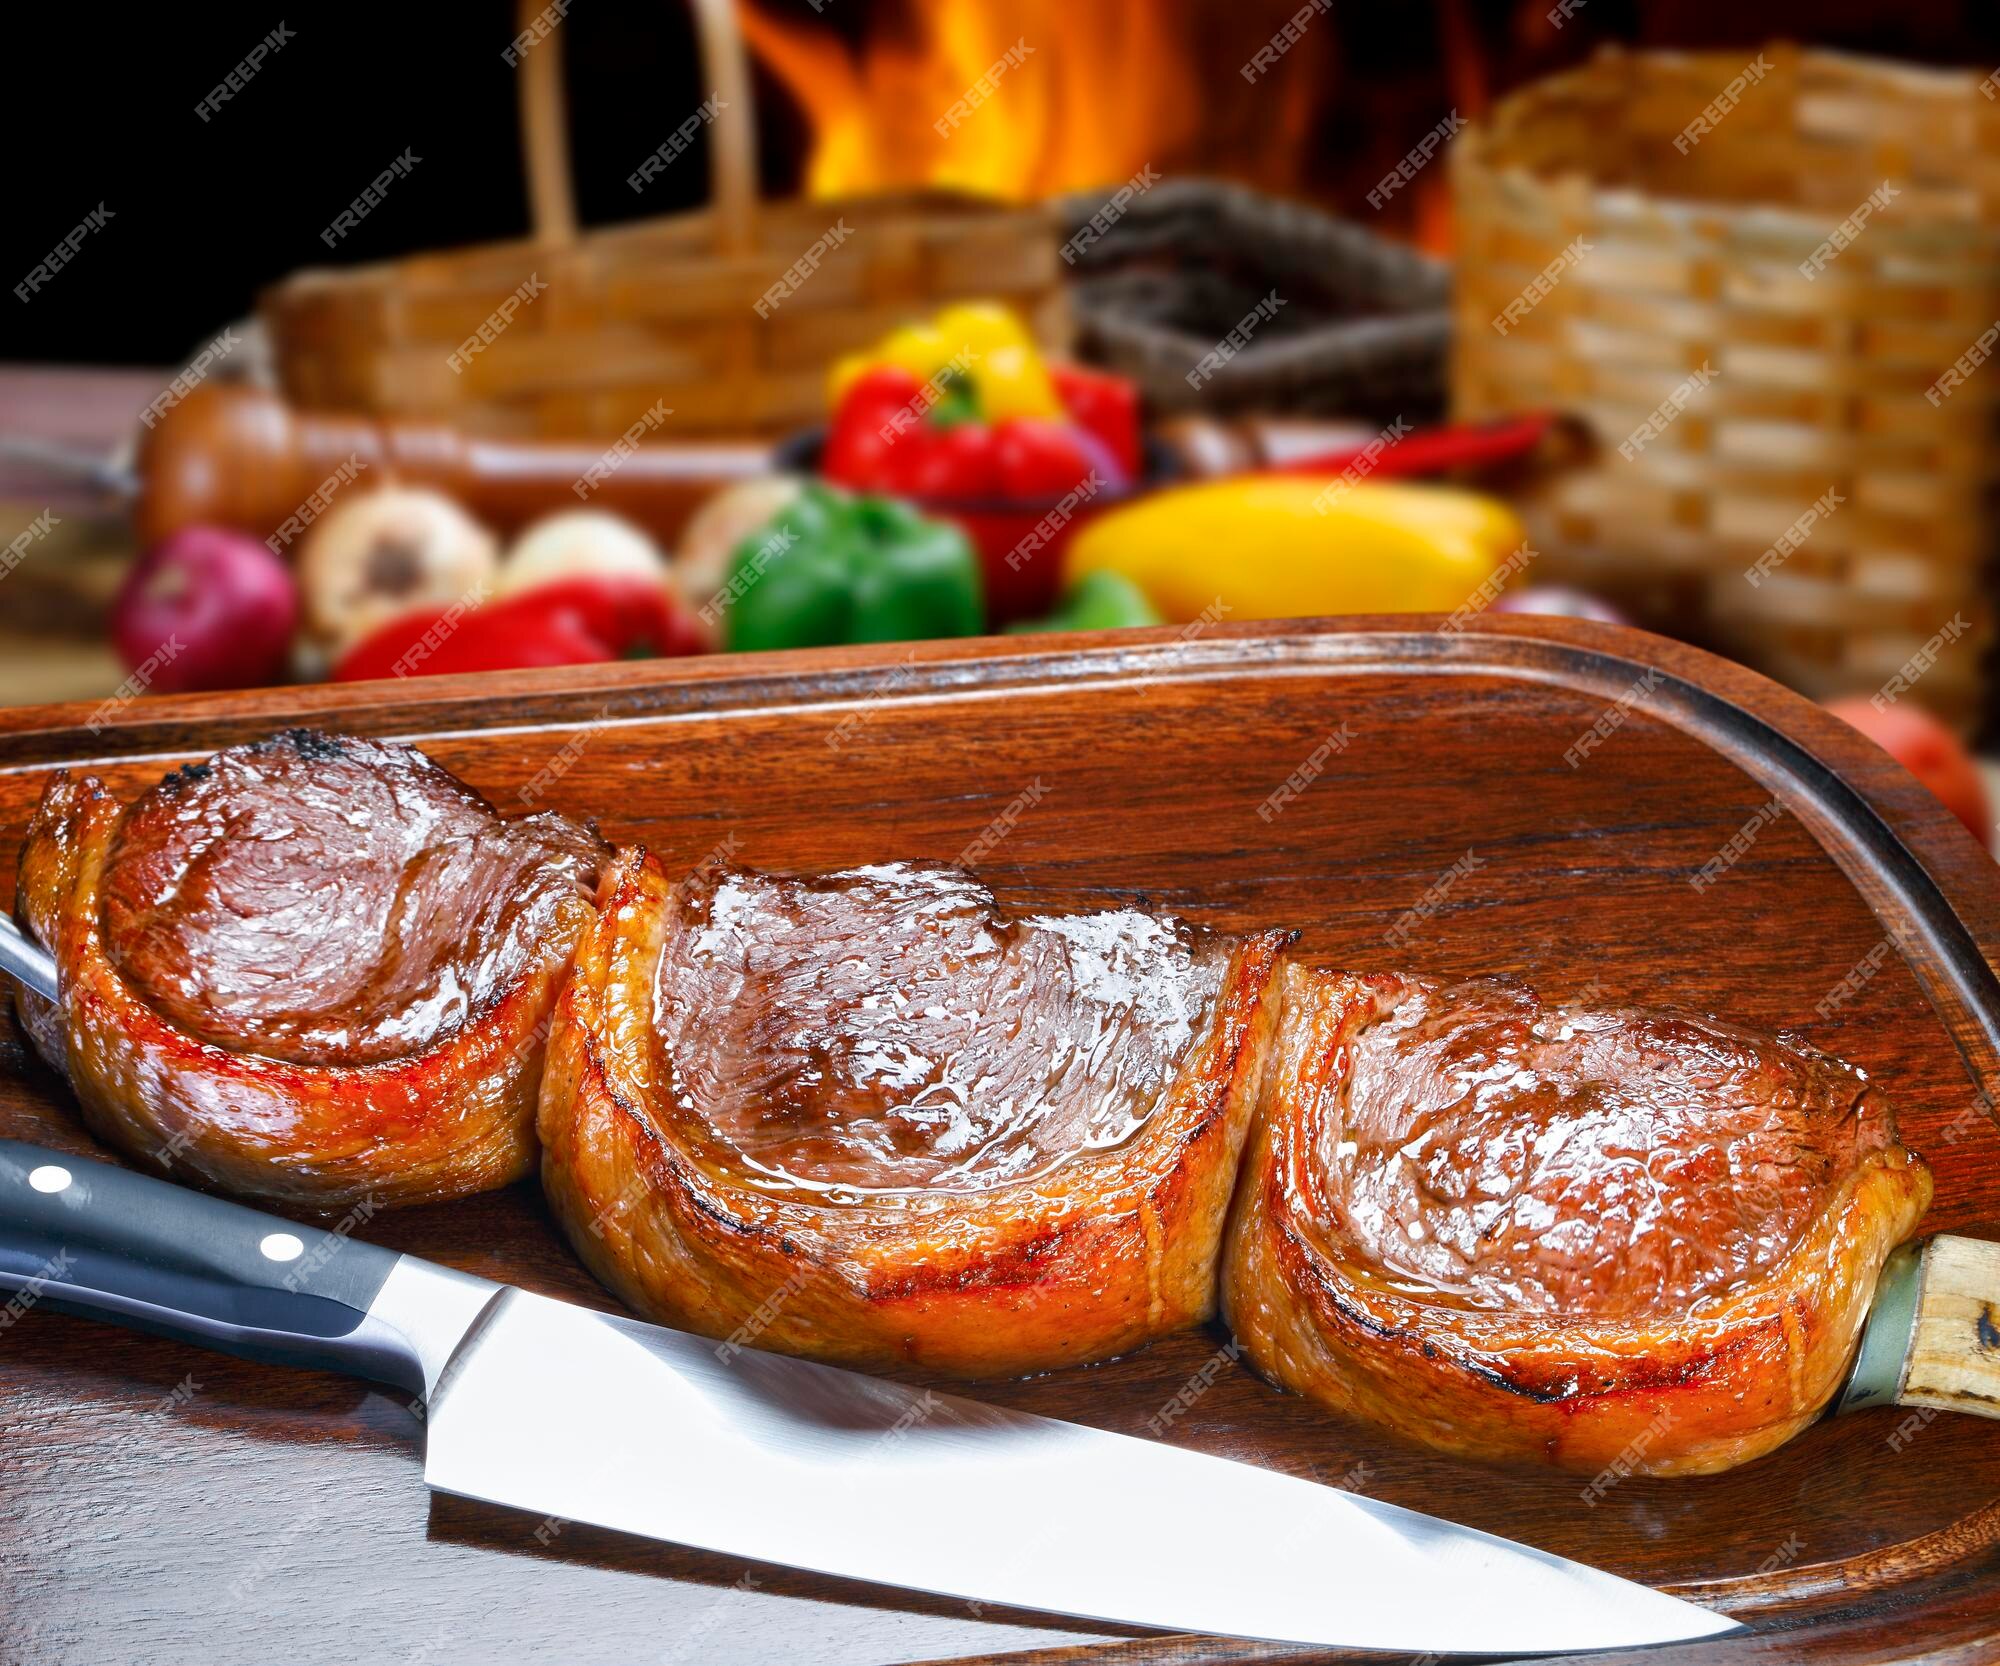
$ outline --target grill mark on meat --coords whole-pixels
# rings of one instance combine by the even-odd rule
[[[182,766],[164,777],[155,790],[169,796],[176,796],[185,789],[208,779],[211,773],[210,766],[204,762],[194,762]]]
[[[347,743],[345,737],[310,728],[293,727],[252,745],[254,750],[269,752],[288,747],[301,759],[308,762],[330,762],[347,756]]]
[[[1538,1387],[1482,1360],[1468,1359],[1460,1362],[1464,1369],[1495,1387],[1539,1404],[1555,1404],[1574,1397],[1578,1386],[1572,1381],[1551,1387]],[[1430,1357],[1436,1357],[1434,1347]]]

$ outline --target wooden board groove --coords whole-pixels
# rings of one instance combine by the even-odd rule
[[[2000,1084],[2000,888],[1993,863],[1903,771],[1835,719],[1742,669],[1643,634],[1558,621],[1489,617],[1455,633],[1393,618],[1060,639],[935,644],[133,702],[93,734],[87,706],[0,712],[0,893],[11,895],[12,852],[48,768],[87,760],[124,791],[187,758],[300,721],[419,740],[505,808],[575,738],[575,760],[536,805],[584,813],[684,864],[733,839],[738,860],[778,868],[956,854],[1034,778],[1048,789],[981,866],[1008,906],[1070,908],[1133,900],[1234,929],[1299,925],[1302,951],[1327,962],[1455,975],[1516,972],[1552,993],[1710,1010],[1765,1029],[1793,1027],[1881,1077],[1939,1180],[1930,1228],[1997,1235],[2000,1147],[1989,1096]],[[0,1334],[0,1660],[305,1661],[492,1658],[1159,1663],[1343,1658],[1264,1645],[1142,1635],[850,1586],[566,1526],[538,1540],[537,1521],[423,1494],[419,1423],[394,1396],[337,1379],[261,1368],[41,1311]],[[1579,1479],[1448,1461],[1319,1414],[1233,1367],[1172,1427],[1170,1440],[1338,1482],[1717,1601],[1753,1624],[1749,1636],[1643,1656],[1666,1663],[1992,1659],[2000,1632],[2000,1443],[1985,1423],[1943,1415],[1891,1445],[1904,1413],[1882,1410],[1823,1425],[1746,1471],[1691,1481],[1626,1480],[1589,1508]],[[377,1219],[380,1241],[552,1294],[609,1305],[559,1243],[531,1187]],[[994,1401],[1134,1433],[1220,1345],[1212,1327],[1092,1369],[979,1388]],[[0,1032],[0,1132],[90,1151],[59,1087]],[[1775,792],[1787,805],[1716,884],[1696,892],[1688,879]],[[1564,750],[1650,668],[1660,684],[1577,768]],[[1341,721],[1354,737],[1273,817],[1257,809]],[[1480,858],[1396,949],[1383,935],[1466,850]],[[1879,972],[1826,1012],[1819,1003],[1887,937]],[[190,1376],[200,1390],[160,1410]]]

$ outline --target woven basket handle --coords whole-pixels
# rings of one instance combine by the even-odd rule
[[[708,85],[721,111],[710,124],[711,192],[717,244],[724,252],[743,253],[754,247],[757,187],[754,116],[747,51],[731,0],[690,0]],[[545,245],[568,246],[578,238],[562,72],[561,29],[551,29],[524,56],[520,69],[520,113],[535,241]],[[547,7],[545,0],[517,0],[517,33],[530,33]]]

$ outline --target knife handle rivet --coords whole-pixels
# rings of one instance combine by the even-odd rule
[[[29,1183],[34,1190],[48,1195],[65,1191],[71,1184],[73,1177],[69,1170],[59,1165],[47,1164],[36,1167],[28,1175]]]
[[[260,1252],[268,1259],[278,1262],[288,1262],[296,1259],[303,1253],[304,1247],[302,1240],[293,1234],[280,1232],[266,1235],[259,1243]]]

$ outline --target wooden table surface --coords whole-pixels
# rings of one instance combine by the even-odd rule
[[[0,451],[0,550],[48,514],[55,523],[28,546],[20,563],[0,577],[0,706],[104,698],[117,687],[125,671],[105,639],[103,613],[136,550],[121,506],[60,472]],[[77,368],[0,365],[0,445],[15,439],[65,447],[85,455],[109,457],[132,445],[141,412],[173,374],[170,370]]]

